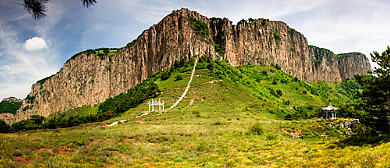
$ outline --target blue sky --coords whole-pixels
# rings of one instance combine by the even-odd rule
[[[134,39],[144,30],[157,23],[172,11],[183,7],[196,11],[208,17],[227,17],[235,23],[242,19],[255,18],[267,18],[271,20],[284,21],[291,27],[304,34],[310,44],[329,49],[336,53],[353,52],[360,52],[368,55],[374,51],[382,52],[390,43],[390,21],[390,1],[384,0],[259,0],[213,0],[127,0],[97,0],[96,4],[89,8],[84,8],[80,0],[52,0],[47,5],[47,17],[41,20],[36,21],[20,6],[21,0],[0,0],[0,99],[11,96],[22,98],[26,97],[29,92],[33,83],[60,70],[66,60],[76,53],[89,49],[104,47],[122,47]]]

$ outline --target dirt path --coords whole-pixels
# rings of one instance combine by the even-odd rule
[[[194,75],[195,73],[196,66],[198,61],[198,58],[196,58],[194,65],[194,67],[192,71],[191,77],[189,81],[185,90],[180,98],[176,101],[174,105],[171,106],[168,110],[173,108],[180,103],[180,101],[184,98],[186,94],[189,89],[191,83]]]

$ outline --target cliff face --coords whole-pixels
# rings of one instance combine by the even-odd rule
[[[5,98],[0,102],[12,102],[17,103],[18,102],[22,102],[22,100],[20,99],[18,99],[14,97],[8,97],[10,98]]]
[[[47,116],[56,112],[61,112],[85,105],[92,105],[102,102],[106,99],[126,91],[140,83],[151,75],[166,69],[182,59],[188,60],[195,55],[207,55],[215,59],[225,59],[233,66],[238,66],[246,64],[263,64],[268,65],[272,63],[280,65],[282,70],[303,80],[310,81],[324,80],[334,82],[350,77],[357,73],[364,73],[370,68],[369,63],[365,56],[352,57],[345,57],[340,61],[333,54],[321,52],[309,47],[306,38],[298,32],[290,28],[283,22],[270,21],[262,19],[241,21],[236,25],[226,19],[209,19],[196,12],[185,9],[181,9],[170,14],[141,34],[137,39],[121,49],[114,55],[110,57],[100,57],[93,54],[81,54],[74,58],[67,61],[59,72],[44,81],[38,82],[32,86],[29,96],[23,100],[23,105],[15,116],[13,122],[17,122],[35,114]],[[356,65],[355,61],[360,61],[361,65]]]
[[[336,56],[340,58],[336,59],[338,60],[338,68],[342,79],[350,78],[354,76],[356,74],[367,74],[367,71],[371,69],[370,66],[369,60],[368,59],[364,54],[358,53],[346,53],[344,54],[339,54]],[[362,70],[366,70],[364,71],[362,73]]]

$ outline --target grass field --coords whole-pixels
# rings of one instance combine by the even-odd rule
[[[28,131],[0,135],[0,167],[143,167],[390,167],[388,151],[390,146],[387,138],[365,139],[354,139],[350,131],[336,128],[343,120],[326,121],[318,118],[320,107],[327,106],[330,99],[337,106],[354,101],[341,87],[339,83],[307,83],[296,79],[270,66],[255,66],[229,67],[222,63],[216,63],[212,70],[205,68],[198,69],[186,96],[177,107],[165,112],[154,112],[141,116],[148,111],[147,101],[117,117],[101,123],[90,123],[75,127],[67,128]],[[158,98],[165,101],[167,110],[181,95],[190,77],[190,65],[174,71],[169,79],[162,81],[157,73],[155,82],[162,91]],[[87,115],[95,112],[99,109],[95,106],[75,109],[67,112],[67,115]],[[115,126],[109,127],[98,126],[122,120],[127,120]],[[206,67],[208,63],[200,62],[197,67]],[[181,75],[183,80],[175,80],[176,75]],[[302,117],[296,119],[290,119],[297,115]],[[271,93],[273,89],[276,94]]]

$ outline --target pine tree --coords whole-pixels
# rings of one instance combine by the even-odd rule
[[[47,16],[46,15],[45,13],[47,8],[46,5],[50,0],[23,0],[23,3],[20,5],[23,5],[24,9],[27,10],[28,14],[29,12],[35,20],[38,20],[43,18]],[[81,0],[84,6],[88,8],[89,6],[94,5],[95,2],[96,4],[96,0]]]
[[[358,96],[362,98],[363,102],[363,109],[368,113],[365,117],[362,122],[366,125],[370,127],[374,132],[381,134],[385,134],[390,135],[390,127],[389,123],[390,107],[390,47],[386,47],[388,48],[381,54],[377,52],[372,52],[371,57],[373,62],[378,64],[380,68],[374,68],[374,70],[368,72],[372,75],[368,76],[362,75],[354,75],[359,84],[363,87],[363,91],[357,93]]]

